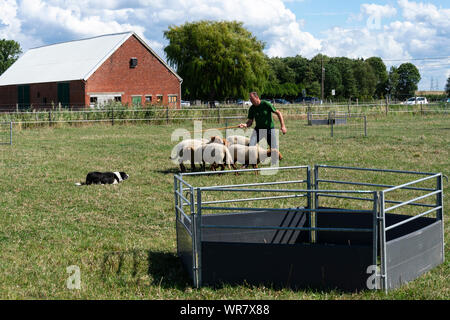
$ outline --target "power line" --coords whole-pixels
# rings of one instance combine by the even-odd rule
[[[431,57],[417,58],[393,59],[386,59],[380,58],[384,61],[409,61],[426,60],[437,60],[450,59],[450,56],[445,56],[447,57]]]

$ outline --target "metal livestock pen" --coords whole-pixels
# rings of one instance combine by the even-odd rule
[[[394,170],[315,165],[312,171],[310,166],[275,167],[214,172],[193,172],[174,175],[174,187],[177,241],[177,252],[195,287],[225,283],[236,284],[268,285],[278,287],[336,289],[351,291],[369,289],[393,289],[415,279],[444,261],[443,194],[442,174]],[[220,173],[245,175],[254,171],[261,174],[274,172],[278,180],[272,181],[223,185],[195,186],[186,180],[193,179],[199,184]],[[279,180],[280,173],[290,171],[289,180]],[[366,181],[351,181],[342,177],[358,177],[363,176]],[[330,174],[337,174],[339,179],[326,177]],[[338,185],[340,188],[325,188],[326,185]],[[219,200],[207,200],[212,196],[219,196]],[[383,180],[393,180],[399,183],[388,183]]]

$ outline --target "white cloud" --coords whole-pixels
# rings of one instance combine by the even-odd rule
[[[362,13],[368,16],[375,16],[383,18],[387,18],[395,16],[397,13],[397,9],[394,7],[390,5],[365,4],[364,4],[362,4],[360,8]]]
[[[301,2],[301,0],[110,0],[0,0],[0,37],[19,41],[24,51],[34,46],[98,35],[132,30],[138,33],[159,55],[164,56],[163,49],[167,43],[162,34],[171,25],[180,25],[188,21],[195,21],[204,19],[215,20],[233,20],[242,21],[245,27],[266,44],[265,52],[270,56],[294,56],[299,54],[310,58],[320,52],[333,56],[361,57],[380,56],[387,59],[409,59],[413,57],[440,56],[450,56],[450,49],[447,44],[450,36],[450,9],[438,7],[430,3],[399,0],[395,3],[383,5],[368,3],[360,4],[358,15],[352,15],[350,20],[360,26],[356,28],[335,27],[315,35],[305,30],[305,20],[301,20],[284,4],[288,2]],[[433,68],[424,64],[422,68],[425,73]]]
[[[16,17],[15,24],[17,31],[13,33],[11,28],[4,32],[12,37],[21,32],[37,39],[44,43],[56,42],[102,34],[119,32],[131,30],[135,31],[147,41],[156,44],[159,49],[155,49],[161,56],[165,40],[161,34],[172,24],[179,25],[189,21],[194,21],[203,19],[216,20],[233,20],[242,21],[245,27],[252,31],[258,38],[266,43],[266,52],[273,56],[283,56],[299,54],[310,55],[320,50],[320,41],[309,33],[303,30],[304,20],[297,20],[295,15],[288,9],[281,0],[208,0],[135,0],[129,1],[117,0],[111,1],[89,0],[6,0],[10,7],[18,8],[18,13],[10,16]],[[27,50],[31,45],[27,42],[21,44]]]
[[[114,33],[128,31],[133,29],[138,32],[143,33],[144,29],[142,26],[134,25],[127,23],[120,23],[116,21],[107,19],[103,16],[99,15],[94,15],[88,16],[83,13],[79,6],[72,4],[66,5],[63,7],[46,3],[40,0],[23,0],[20,6],[21,14],[41,27],[56,27],[61,29],[66,32],[75,34],[83,37],[109,33]],[[112,11],[106,11],[107,14]]]
[[[399,0],[398,3],[402,9],[402,13],[404,18],[409,21],[414,21],[418,23],[424,23],[428,25],[436,27],[443,31],[448,35],[450,34],[450,9],[438,8],[434,5],[430,3],[414,2],[406,0]]]

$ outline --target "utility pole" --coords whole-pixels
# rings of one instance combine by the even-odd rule
[[[321,55],[321,68],[322,72],[321,89],[321,100],[323,104],[324,98],[324,79],[325,73],[324,75],[325,69],[323,65],[323,55]]]

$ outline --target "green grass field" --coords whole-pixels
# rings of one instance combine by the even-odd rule
[[[193,131],[192,122],[173,125],[106,125],[68,126],[15,130],[12,146],[0,145],[0,299],[450,299],[448,247],[446,249],[447,261],[427,274],[397,290],[388,293],[368,291],[357,293],[346,293],[334,291],[294,291],[287,289],[276,290],[268,287],[232,286],[194,289],[176,254],[176,241],[173,187],[173,176],[179,169],[168,158],[174,143],[169,140],[174,129],[182,127]],[[385,117],[381,115],[368,120],[368,137],[350,135],[356,131],[340,130],[331,138],[327,126],[306,126],[306,120],[287,120],[288,134],[281,137],[280,148],[284,156],[282,166],[325,164],[434,172],[450,175],[450,117],[446,115],[415,116],[407,115]],[[86,173],[93,170],[106,171],[125,171],[130,175],[130,179],[118,185],[76,187],[74,183],[84,180]],[[79,266],[81,273],[81,289],[69,290],[65,284],[70,275],[65,268],[72,265]],[[444,180],[445,194],[444,202],[445,218],[449,221],[449,183]],[[223,175],[216,180],[227,184],[237,178],[231,175]],[[445,238],[449,237],[449,226],[445,225]],[[208,123],[209,127],[220,126],[224,124]]]

